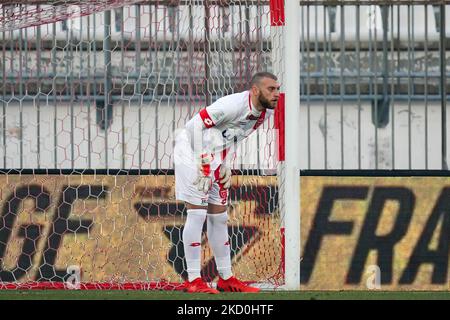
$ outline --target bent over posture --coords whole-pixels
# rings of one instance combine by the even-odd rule
[[[184,130],[177,135],[174,152],[175,156],[175,172],[176,194],[177,200],[184,201],[187,209],[187,217],[182,236],[187,267],[188,279],[185,283],[185,291],[190,292],[218,293],[218,291],[245,292],[259,292],[258,288],[249,286],[234,277],[232,271],[227,221],[228,217],[227,213],[228,191],[231,184],[231,171],[226,161],[230,148],[246,138],[271,116],[278,102],[280,86],[277,82],[277,77],[267,72],[261,72],[254,75],[251,82],[251,88],[247,91],[229,95],[219,99],[211,105],[203,109],[186,123]],[[219,276],[217,290],[209,287],[201,278],[201,242],[202,230],[206,218],[207,222],[207,237],[213,252]]]

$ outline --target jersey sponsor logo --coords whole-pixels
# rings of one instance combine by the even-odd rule
[[[216,111],[218,110],[214,111],[214,112],[210,114],[211,120],[213,120],[214,123],[216,123],[222,119],[223,119],[225,115],[224,112],[220,111]]]
[[[244,130],[240,128],[234,129],[230,128],[223,131],[222,132],[222,136],[228,141],[232,141],[237,142],[239,136],[244,136],[245,131]]]
[[[213,121],[209,115],[206,109],[202,109],[199,113],[200,116],[202,120],[206,127],[206,128],[210,128],[214,126],[215,125]]]
[[[250,115],[247,115],[246,119],[249,120],[254,120],[252,121],[257,120],[259,119],[259,116],[256,116],[252,114],[248,114]]]
[[[205,125],[209,126],[213,126],[214,124],[212,120],[207,118],[203,119],[203,120],[205,124]]]

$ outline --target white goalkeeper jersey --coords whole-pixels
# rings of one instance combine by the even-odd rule
[[[203,109],[185,124],[190,142],[191,150],[195,148],[192,137],[202,135],[202,144],[204,150],[209,150],[214,153],[222,152],[222,160],[229,149],[233,150],[237,144],[246,138],[260,126],[266,120],[273,114],[273,110],[267,109],[259,112],[252,104],[250,97],[250,91],[243,92],[229,95],[219,99],[211,105]],[[201,128],[200,133],[198,128]]]

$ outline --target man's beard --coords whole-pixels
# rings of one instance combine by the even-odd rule
[[[274,108],[270,102],[270,101],[265,98],[264,96],[260,95],[260,97],[258,99],[262,107],[264,107],[266,109],[274,109]]]

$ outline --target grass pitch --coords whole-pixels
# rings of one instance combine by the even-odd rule
[[[273,291],[254,294],[244,293],[223,293],[215,295],[207,294],[190,294],[182,292],[166,291],[133,291],[129,290],[125,291],[115,290],[0,290],[0,300],[450,300],[450,291],[433,291],[429,292],[423,291],[399,291],[395,292],[377,291],[315,291],[273,292]]]

